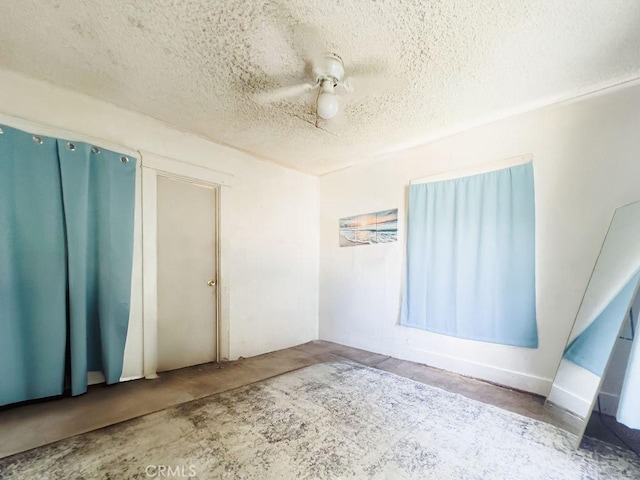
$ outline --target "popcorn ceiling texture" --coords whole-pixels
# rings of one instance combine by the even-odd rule
[[[3,4],[0,20],[0,66],[60,85],[156,118],[177,127],[311,174],[322,174],[423,142],[458,128],[589,91],[594,88],[640,76],[640,3],[636,0],[487,0],[364,0],[316,1],[203,0],[103,1],[82,0],[50,1],[23,0]],[[256,92],[309,80],[306,54],[320,43],[343,58],[348,72],[373,73],[385,69],[379,82],[367,77],[355,83],[356,93],[342,96],[340,117],[314,128],[314,93],[269,105],[260,105],[252,98]]]

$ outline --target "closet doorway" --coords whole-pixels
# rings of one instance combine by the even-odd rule
[[[157,255],[158,361],[157,372],[166,371],[216,361],[218,346],[217,311],[218,201],[218,189],[213,186],[208,186],[159,175],[157,179]]]

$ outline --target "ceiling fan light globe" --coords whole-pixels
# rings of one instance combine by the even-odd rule
[[[337,115],[339,107],[338,97],[333,94],[324,92],[319,95],[317,103],[317,112],[318,116],[326,120],[330,120]]]

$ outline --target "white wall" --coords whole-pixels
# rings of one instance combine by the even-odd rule
[[[320,233],[321,237],[320,302],[320,338],[432,365],[545,395],[548,391],[610,220],[616,207],[640,199],[640,134],[640,86],[635,85],[529,113],[477,128],[413,149],[391,155],[373,164],[359,166],[323,176],[320,181]],[[448,171],[469,169],[488,162],[524,154],[533,154],[536,191],[536,278],[539,349],[527,349],[459,339],[397,325],[401,295],[407,188],[410,180]],[[344,248],[338,247],[338,219],[346,216],[399,207],[399,239],[398,243]]]
[[[0,69],[0,113],[53,128],[45,130],[70,132],[80,140],[90,136],[114,145],[144,151],[217,170],[233,175],[232,187],[226,188],[222,205],[226,243],[222,252],[228,266],[227,291],[226,321],[229,331],[229,358],[254,355],[303,343],[317,338],[318,314],[318,263],[319,257],[318,234],[318,179],[256,159],[246,154],[180,131],[152,118],[131,112],[80,94]],[[124,377],[142,376],[142,318],[132,318],[134,334],[128,338]],[[3,116],[2,121],[24,129],[24,124],[19,121],[12,122]],[[140,250],[136,250],[135,262],[139,261]]]

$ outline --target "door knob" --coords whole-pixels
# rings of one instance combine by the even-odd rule
[[[216,281],[212,279],[210,280],[208,280],[207,285],[212,287],[215,286],[216,286]]]

